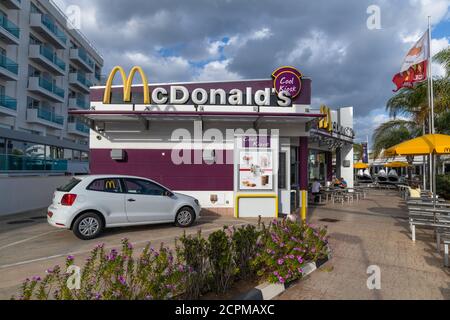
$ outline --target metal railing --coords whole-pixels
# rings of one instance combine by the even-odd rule
[[[60,88],[55,85],[50,81],[43,78],[44,77],[39,77],[39,86],[63,98],[64,98],[65,92],[62,88]]]
[[[65,62],[61,59],[57,57],[56,53],[50,49],[42,45],[40,45],[40,54],[49,60],[54,64],[58,66],[61,69],[65,71],[66,67],[66,66]]]
[[[94,63],[89,57],[87,51],[83,48],[79,47],[81,48],[75,48],[77,49],[79,58],[82,60],[92,68],[94,67]]]
[[[88,133],[90,132],[90,128],[86,125],[80,122],[76,122],[75,126],[76,130],[84,133]]]
[[[60,115],[58,115],[51,111],[45,109],[41,107],[36,108],[37,110],[37,114],[38,118],[51,122],[61,125],[65,124],[64,123],[64,117]]]
[[[77,81],[88,87],[91,87],[93,83],[88,80],[86,78],[83,74],[79,73],[77,73]]]
[[[5,55],[4,54],[0,54],[0,67],[2,67],[7,70],[17,75],[18,73],[18,64],[14,61],[9,58]]]
[[[0,95],[0,106],[13,110],[17,110],[17,100],[8,96],[4,95]]]
[[[4,28],[6,30],[11,34],[17,38],[21,37],[20,36],[20,30],[17,25],[16,25],[7,18],[4,14],[0,14],[0,26]]]
[[[68,160],[50,159],[41,157],[31,156],[18,155],[0,154],[0,171],[67,171],[68,164]]]
[[[41,20],[42,24],[46,26],[48,30],[52,32],[55,36],[63,42],[66,43],[67,41],[67,36],[63,33],[65,32],[61,31],[50,16],[46,14],[42,14],[41,16]]]

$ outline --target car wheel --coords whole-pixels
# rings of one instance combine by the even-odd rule
[[[178,212],[176,216],[176,220],[175,222],[178,227],[182,227],[183,228],[191,226],[194,223],[195,219],[195,214],[193,209],[189,207],[182,207]]]
[[[88,213],[83,214],[76,219],[73,226],[73,231],[75,235],[79,238],[83,240],[90,240],[95,238],[102,232],[103,226],[103,222],[101,218],[98,214],[94,213]]]

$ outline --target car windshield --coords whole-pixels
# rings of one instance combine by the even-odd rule
[[[57,191],[64,192],[70,192],[77,184],[81,182],[81,180],[76,178],[73,178],[65,185],[57,188]]]

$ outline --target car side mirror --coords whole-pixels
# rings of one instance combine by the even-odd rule
[[[164,190],[164,196],[171,197],[174,195],[171,191],[166,190],[165,192]]]

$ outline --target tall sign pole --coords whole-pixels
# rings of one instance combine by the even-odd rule
[[[430,134],[435,134],[434,119],[434,93],[433,84],[432,63],[432,56],[431,49],[432,51],[431,40],[432,40],[431,35],[431,16],[428,16],[428,73],[429,95],[430,117]],[[436,154],[430,154],[430,167],[431,171],[430,180],[430,189],[433,194],[433,202],[435,207],[436,191]]]

